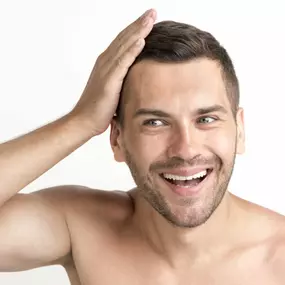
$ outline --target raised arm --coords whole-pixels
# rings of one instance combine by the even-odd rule
[[[107,129],[115,113],[118,103],[123,81],[129,68],[144,46],[144,39],[151,30],[156,16],[155,12],[151,10],[137,20],[120,33],[107,49],[99,56],[81,97],[72,111],[65,116],[30,133],[24,135],[0,145],[0,271],[13,271],[24,270],[46,265],[64,262],[71,250],[71,244],[67,220],[65,215],[67,199],[66,187],[62,186],[29,194],[16,194],[22,189],[40,176],[93,137],[102,133]]]

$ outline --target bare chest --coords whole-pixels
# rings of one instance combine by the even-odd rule
[[[70,276],[71,285],[111,285],[115,284],[120,285],[155,285],[153,284],[162,285],[213,285],[250,285],[254,284],[265,285],[280,285],[285,283],[285,277],[281,281],[280,277],[276,277],[269,274],[265,274],[262,270],[251,272],[247,271],[225,272],[221,274],[206,271],[198,273],[177,275],[177,276],[170,272],[163,272],[165,273],[158,272],[154,275],[151,269],[148,274],[146,270],[139,270],[141,269],[132,270],[132,264],[129,269],[127,268],[121,268],[118,265],[116,269],[110,268],[108,264],[104,269],[100,271],[100,267],[95,270],[90,268],[90,265],[86,265],[85,270],[77,271],[75,268],[68,272],[69,278]]]
[[[229,285],[250,285],[254,284],[265,285],[278,285],[285,284],[285,273],[281,273],[282,264],[278,264],[275,268],[268,264],[247,258],[246,256],[240,257],[234,257],[230,260],[222,261],[204,266],[195,267],[172,268],[167,265],[152,252],[148,251],[144,248],[140,248],[136,246],[129,246],[123,245],[120,247],[112,245],[104,246],[100,252],[96,252],[89,247],[74,255],[74,266],[67,268],[70,279],[72,285],[114,285],[112,284],[121,285],[163,285]]]
[[[273,251],[272,243],[263,244],[259,243],[249,243],[236,246],[221,258],[210,257],[206,263],[201,262],[197,265],[195,261],[190,260],[181,254],[174,266],[167,262],[163,252],[158,252],[145,241],[139,231],[128,225],[110,222],[93,225],[93,215],[91,218],[73,219],[72,234],[72,250],[73,260],[66,269],[72,285],[164,285],[250,285],[254,284],[263,285],[285,285],[285,250],[275,246]],[[275,257],[277,251],[279,256]]]

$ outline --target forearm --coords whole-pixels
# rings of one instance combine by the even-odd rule
[[[76,116],[72,116],[69,114],[61,118],[34,131],[7,142],[0,144],[0,206],[18,192],[51,168],[78,148],[94,136],[90,125],[86,124]]]

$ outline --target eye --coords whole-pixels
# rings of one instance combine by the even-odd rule
[[[202,117],[198,119],[198,123],[205,124],[209,124],[215,121],[217,121],[217,119],[212,117],[208,117],[210,116],[206,117]]]
[[[165,125],[165,122],[161,121],[163,120],[155,119],[149,119],[151,120],[144,121],[143,124],[144,125],[146,126],[157,127]]]

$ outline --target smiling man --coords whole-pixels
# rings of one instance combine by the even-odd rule
[[[243,131],[243,117],[242,110],[238,108],[238,84],[229,58],[224,50],[217,44],[216,50],[210,51],[202,45],[203,40],[207,43],[208,34],[201,35],[196,40],[198,29],[183,24],[164,22],[157,25],[147,40],[146,46],[137,63],[133,67],[126,80],[121,102],[118,112],[117,124],[113,124],[112,139],[115,155],[119,161],[126,161],[138,186],[138,191],[152,207],[173,224],[180,227],[196,227],[205,222],[217,208],[225,194],[232,172],[236,153],[243,151],[244,136]],[[178,34],[183,28],[189,40],[184,37],[184,43],[177,40],[176,45],[166,43],[163,51],[148,50],[148,40],[152,49],[157,36],[161,33],[160,29],[167,29],[169,33]],[[196,52],[199,57],[194,54],[191,44],[193,40],[201,41],[201,47],[196,43]],[[225,68],[218,62],[220,54],[227,59]],[[232,89],[226,90],[225,85],[232,85]],[[158,59],[162,60],[168,56],[168,61],[158,62]],[[157,52],[155,60],[151,57]],[[167,37],[161,39],[167,43]],[[226,70],[230,70],[231,74],[226,74]],[[216,60],[208,59],[210,56]]]
[[[285,233],[285,222],[283,216],[232,195],[228,190],[236,155],[244,153],[244,130],[243,111],[239,104],[239,92],[238,81],[230,58],[226,51],[212,35],[188,24],[166,21],[154,24],[157,12],[150,10],[121,32],[106,50],[98,58],[82,96],[70,113],[56,121],[21,137],[0,145],[0,271],[18,271],[55,264],[61,265],[66,269],[72,285],[117,284],[161,284],[178,285],[239,284],[280,285],[285,283],[285,253],[284,249]],[[111,123],[110,140],[115,159],[128,165],[137,187],[126,192],[96,190],[81,186],[59,186],[23,195],[18,192],[90,139],[104,132]]]

